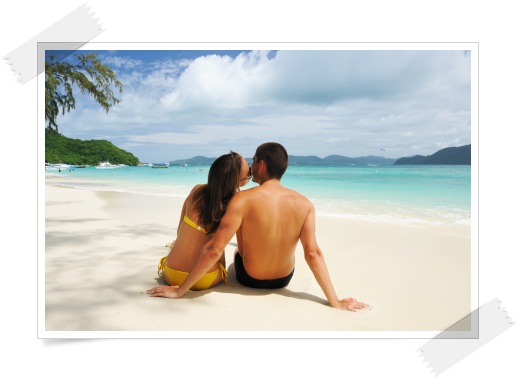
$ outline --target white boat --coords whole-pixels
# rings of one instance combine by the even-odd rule
[[[54,164],[46,163],[45,166],[45,170],[48,171],[56,171],[60,172],[75,167],[67,164]]]
[[[171,165],[169,163],[165,162],[163,163],[153,163],[151,166],[151,168],[167,168]]]
[[[119,165],[115,165],[110,163],[111,162],[105,161],[107,162],[100,162],[99,165],[95,166],[96,169],[114,169],[122,167]]]

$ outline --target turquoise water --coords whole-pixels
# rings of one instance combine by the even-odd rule
[[[289,167],[282,180],[282,184],[295,190],[306,196],[314,203],[318,214],[340,218],[359,219],[397,223],[426,223],[448,225],[457,224],[470,226],[471,214],[471,166],[317,166],[295,165]],[[106,191],[114,191],[147,194],[158,196],[172,196],[184,198],[195,184],[206,182],[209,166],[191,166],[185,167],[171,166],[166,169],[153,169],[149,167],[131,167],[109,170],[99,170],[92,167],[78,168],[60,173],[46,172],[47,176],[59,177],[59,184],[66,186]],[[258,185],[251,181],[243,190]]]

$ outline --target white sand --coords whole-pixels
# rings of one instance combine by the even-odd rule
[[[210,336],[217,332],[261,332],[262,336],[280,332],[332,332],[337,333],[355,331],[382,332],[439,331],[446,329],[471,312],[471,244],[469,227],[405,226],[317,217],[317,235],[339,298],[354,297],[373,306],[372,310],[353,313],[335,310],[328,306],[325,298],[304,260],[302,249],[298,247],[294,277],[287,288],[273,291],[250,289],[237,283],[232,262],[234,247],[232,242],[225,251],[232,287],[222,284],[210,290],[197,292],[191,291],[181,300],[148,297],[144,291],[162,282],[157,277],[157,261],[168,252],[165,244],[170,242],[176,234],[182,200],[174,198],[82,190],[55,186],[48,181],[45,187],[45,237],[44,266],[40,272],[40,286],[44,285],[44,310],[39,316],[44,318],[44,330],[39,331],[41,337],[70,336],[75,334],[58,332],[130,332],[130,336],[156,331],[187,332]],[[88,333],[82,336],[113,336],[109,333]],[[162,332],[156,336],[168,336]]]

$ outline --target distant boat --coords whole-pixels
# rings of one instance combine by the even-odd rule
[[[85,165],[78,165],[74,167],[78,168],[84,168],[87,166]]]
[[[45,166],[45,170],[48,171],[55,171],[62,172],[60,171],[65,170],[75,167],[67,164],[54,164],[46,163]]]
[[[101,162],[96,166],[94,167],[97,169],[112,169],[121,168],[121,166],[120,165],[116,165],[109,163],[111,162],[105,161],[107,162]]]
[[[188,164],[187,163],[183,163],[181,167],[188,167]]]
[[[150,166],[153,168],[167,168],[169,167],[169,163],[155,163]]]

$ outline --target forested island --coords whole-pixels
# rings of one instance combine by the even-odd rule
[[[115,146],[111,142],[104,140],[86,140],[72,139],[64,136],[53,130],[45,128],[45,161],[49,163],[65,163],[75,165],[96,165],[104,161],[108,161],[113,164],[120,164],[135,165],[139,164],[139,159],[132,154]]]

